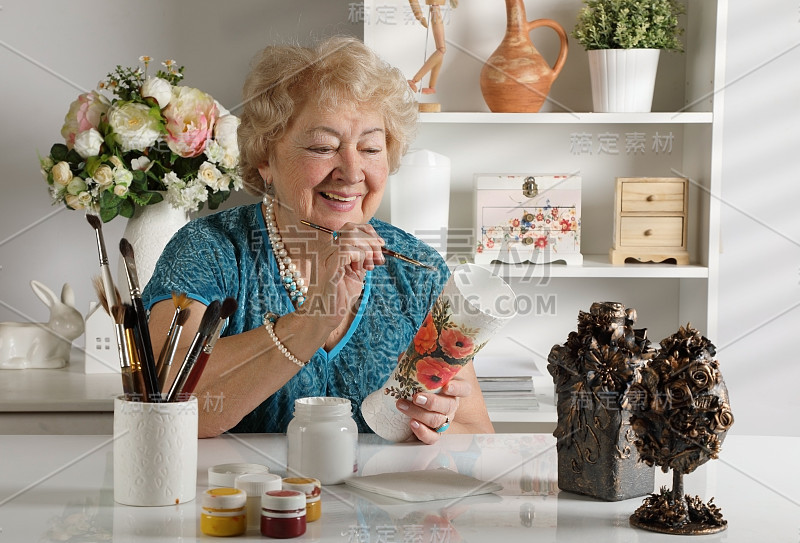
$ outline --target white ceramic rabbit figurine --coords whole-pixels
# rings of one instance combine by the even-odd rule
[[[50,320],[46,323],[28,323],[6,322],[0,323],[0,369],[53,368],[65,367],[69,359],[72,341],[84,333],[84,320],[82,315],[74,306],[75,301],[74,292],[68,283],[63,285],[60,301],[53,291],[40,282],[34,280],[30,283],[34,292],[50,309]]]

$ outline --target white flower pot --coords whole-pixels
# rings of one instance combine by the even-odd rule
[[[660,50],[656,49],[609,49],[588,51],[593,103],[594,112],[651,112],[653,95]]]
[[[173,207],[166,199],[156,204],[137,207],[133,217],[129,218],[122,236],[130,242],[133,249],[140,289],[143,290],[153,273],[158,259],[172,236],[190,220],[185,210]],[[124,260],[120,255],[118,270],[118,289],[127,291],[127,283]]]

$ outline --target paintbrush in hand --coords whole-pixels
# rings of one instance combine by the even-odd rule
[[[433,267],[427,265],[412,258],[382,246],[380,251],[385,255],[390,256],[411,264],[431,270],[436,271]],[[332,235],[334,239],[338,239],[339,233],[330,229],[310,222],[305,220],[300,220],[301,223],[307,226]]]
[[[234,313],[237,307],[237,303],[235,299],[229,297],[222,301],[220,312],[220,316],[208,341],[204,346],[190,372],[181,392],[183,397],[187,397],[192,394],[204,370],[216,342],[219,338],[222,327],[227,319]]]
[[[204,313],[197,332],[179,370],[178,374],[173,382],[167,395],[166,402],[173,402],[188,399],[183,393],[183,389],[196,362],[202,351],[212,336],[218,323],[221,311],[221,304],[218,300],[214,300],[209,304]]]
[[[109,266],[108,257],[104,241],[102,229],[102,221],[97,215],[87,214],[86,219],[95,231],[102,281],[108,302],[106,310],[120,303],[119,293],[115,287]]]
[[[155,402],[161,402],[162,398],[158,385],[155,362],[145,309],[141,297],[133,247],[127,239],[123,238],[120,241],[120,251],[124,259],[126,275],[133,308],[136,316],[138,345],[148,399]]]

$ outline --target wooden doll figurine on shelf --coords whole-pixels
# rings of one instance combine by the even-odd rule
[[[434,94],[446,49],[443,17],[441,7],[448,0],[424,0],[429,9],[430,28],[434,37],[435,50],[426,60],[421,68],[408,82],[414,92],[418,92],[418,85],[426,74],[430,73],[428,86],[421,89],[422,94]],[[425,28],[429,28],[429,23],[424,16],[418,0],[408,0],[415,17]],[[420,111],[440,111],[440,103],[420,103]],[[459,0],[449,0],[452,8],[456,8]]]

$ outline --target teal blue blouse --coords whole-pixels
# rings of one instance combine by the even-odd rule
[[[299,398],[313,396],[333,396],[350,399],[360,432],[371,432],[361,416],[359,407],[365,397],[382,386],[396,365],[398,355],[406,349],[447,279],[449,271],[441,256],[433,249],[408,233],[376,219],[369,222],[385,241],[387,247],[435,267],[437,271],[426,270],[389,257],[384,264],[367,273],[365,285],[357,315],[345,335],[329,353],[320,347],[309,363],[281,388],[240,421],[231,432],[284,432],[293,416],[294,401]],[[263,326],[264,315],[270,312],[282,315],[295,310],[280,280],[277,263],[268,240],[260,203],[233,208],[193,220],[175,235],[165,249],[143,294],[144,304],[148,309],[161,300],[170,299],[172,292],[183,292],[207,306],[211,301],[234,297],[239,308],[223,327],[222,336],[231,336]],[[224,398],[198,398],[205,409],[224,409]]]

